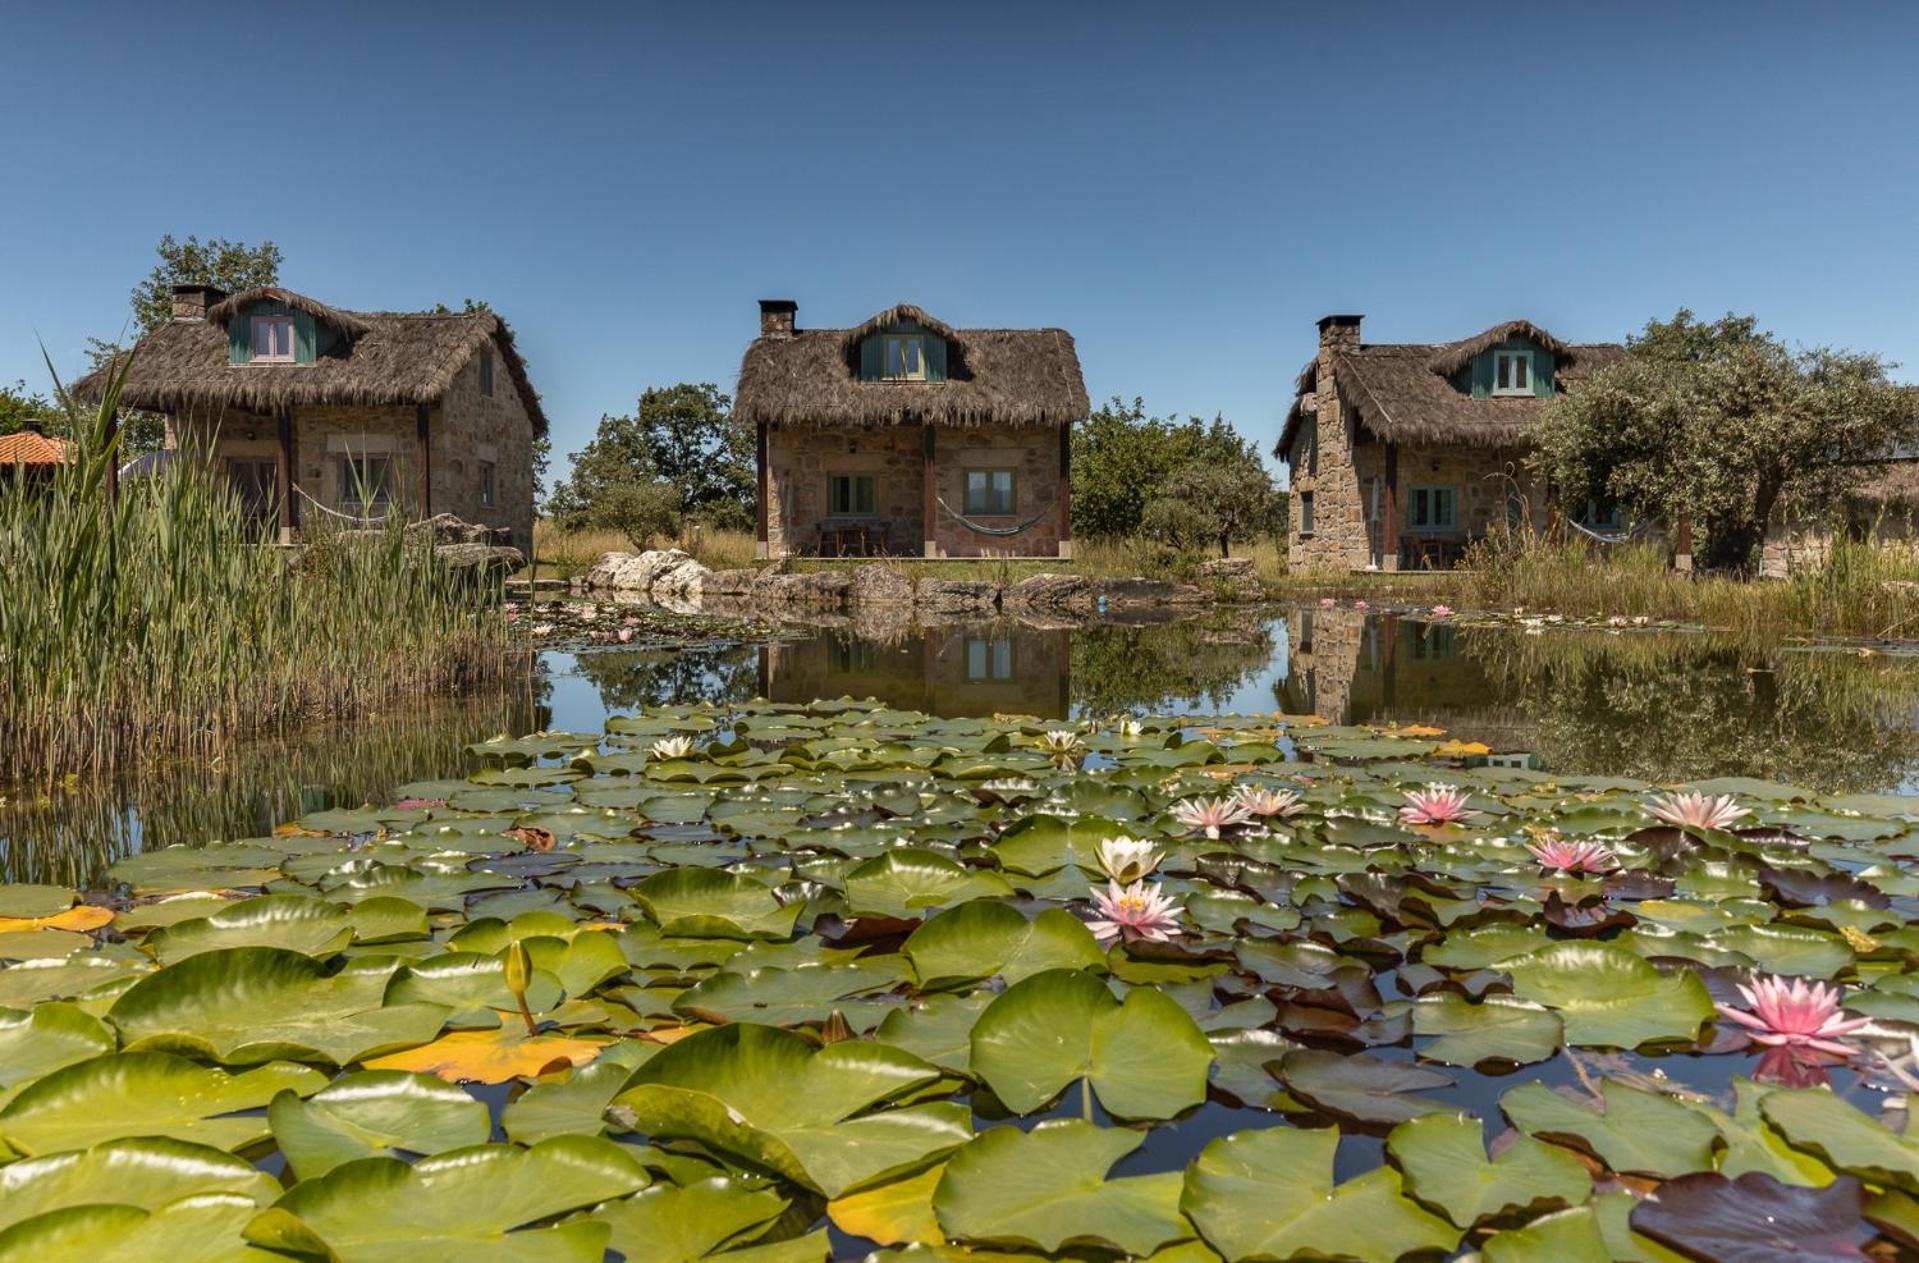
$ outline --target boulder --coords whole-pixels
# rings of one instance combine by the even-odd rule
[[[1249,558],[1224,558],[1208,561],[1198,567],[1197,574],[1201,583],[1211,586],[1221,593],[1224,599],[1240,602],[1258,601],[1264,597],[1264,590],[1257,576],[1253,560]]]
[[[703,592],[708,595],[733,596],[745,596],[751,593],[761,573],[758,569],[746,567],[710,571],[704,581]]]
[[[698,596],[711,571],[678,548],[639,553],[612,552],[604,553],[582,577],[585,589],[679,596]]]
[[[956,614],[969,613],[991,613],[997,608],[1000,586],[990,581],[921,578],[915,592],[915,606],[938,613]]]
[[[1092,587],[1083,575],[1048,572],[1043,572],[1029,577],[1005,589],[1001,596],[1001,604],[1005,609],[1054,610],[1085,610],[1092,605]]]
[[[524,567],[524,558],[518,549],[476,542],[440,544],[435,549],[436,556],[449,568],[477,582],[489,582],[516,572]]]
[[[1212,595],[1194,585],[1175,583],[1171,581],[1136,577],[1101,581],[1097,594],[1104,597],[1108,608],[1134,606],[1187,605],[1205,604],[1214,599]]]
[[[467,522],[450,513],[442,513],[431,517],[410,523],[404,528],[409,538],[424,534],[431,535],[435,545],[483,543],[489,544],[497,542],[495,536],[505,533],[494,528]]]
[[[875,606],[912,606],[915,601],[915,586],[912,580],[890,566],[882,564],[865,564],[857,567],[853,573],[847,597],[854,605]]]
[[[754,600],[772,604],[802,606],[811,608],[836,610],[843,607],[852,580],[847,574],[840,572],[809,572],[805,573],[766,573],[753,587]]]

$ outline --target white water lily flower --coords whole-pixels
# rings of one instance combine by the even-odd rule
[[[649,748],[649,753],[655,758],[661,760],[686,759],[693,753],[695,746],[692,738],[684,736],[675,736],[654,741]]]
[[[1138,720],[1129,716],[1120,718],[1117,725],[1117,730],[1122,737],[1129,739],[1139,738],[1144,730],[1143,724]]]
[[[1299,793],[1288,790],[1270,790],[1256,786],[1242,786],[1235,793],[1232,800],[1252,816],[1262,818],[1287,818],[1305,809]]]
[[[1250,816],[1244,806],[1230,798],[1222,796],[1216,799],[1198,798],[1180,801],[1173,806],[1172,813],[1189,831],[1202,833],[1209,839],[1219,839],[1222,829],[1246,823]]]
[[[1041,746],[1049,752],[1057,756],[1077,753],[1085,747],[1078,733],[1063,728],[1045,731],[1040,737]]]
[[[1087,923],[1097,941],[1103,945],[1121,937],[1128,941],[1165,942],[1178,931],[1177,906],[1156,888],[1142,881],[1123,888],[1115,881],[1103,892],[1096,887],[1092,891],[1095,907],[1102,916]]]
[[[1010,777],[991,779],[981,782],[980,788],[999,794],[1018,793],[1035,793],[1039,787],[1037,782],[1026,778]]]
[[[1673,826],[1720,830],[1729,829],[1739,820],[1752,814],[1750,809],[1739,807],[1732,795],[1713,796],[1695,793],[1674,793],[1653,799],[1646,809],[1659,820]]]
[[[1159,848],[1152,842],[1124,837],[1104,838],[1098,845],[1096,857],[1101,870],[1110,878],[1122,884],[1131,884],[1154,872],[1162,857]]]

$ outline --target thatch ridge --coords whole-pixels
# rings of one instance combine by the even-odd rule
[[[120,399],[124,407],[169,413],[219,413],[233,408],[265,415],[283,407],[338,405],[413,405],[438,403],[474,353],[491,342],[529,414],[536,434],[548,433],[548,421],[508,324],[493,312],[439,313],[345,312],[365,329],[347,347],[310,365],[232,365],[225,330],[213,320],[174,320],[161,324],[137,342]],[[84,398],[98,398],[112,363],[94,371],[75,385],[74,392]]]
[[[302,294],[276,286],[257,286],[226,298],[208,309],[206,319],[224,329],[246,308],[262,301],[276,301],[292,309],[307,314],[353,338],[368,332],[369,327],[358,314],[338,309]]]
[[[791,336],[761,337],[750,343],[743,356],[732,415],[739,423],[799,426],[895,425],[900,424],[1059,426],[1085,419],[1091,410],[1073,337],[1063,329],[954,329],[910,304],[899,304],[851,329],[803,330]],[[949,340],[948,381],[862,381],[854,349],[862,337],[904,319],[912,320]]]
[[[1443,377],[1450,377],[1464,368],[1479,354],[1513,338],[1528,341],[1551,352],[1557,359],[1569,355],[1570,349],[1547,331],[1523,319],[1515,319],[1494,326],[1471,338],[1442,347],[1430,362],[1431,370]]]

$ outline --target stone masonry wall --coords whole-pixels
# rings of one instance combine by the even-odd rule
[[[430,422],[433,511],[454,513],[465,520],[510,529],[514,546],[531,555],[534,506],[531,418],[497,348],[493,354],[493,396],[481,396],[479,355],[471,357],[449,387]],[[491,462],[494,467],[494,496],[492,505],[482,504],[481,462]]]
[[[770,428],[768,434],[768,556],[815,554],[823,527],[869,523],[884,533],[886,551],[899,556],[925,556],[922,429],[916,425],[859,428]],[[1059,433],[1054,428],[940,427],[936,433],[937,494],[956,509],[964,510],[965,472],[969,469],[1015,469],[1015,513],[1009,516],[974,519],[987,524],[1013,526],[1058,501]],[[1063,533],[1058,512],[1049,512],[1016,537],[979,535],[936,507],[934,555],[945,557],[1060,556]],[[875,479],[875,514],[837,517],[827,514],[828,479],[835,474],[872,474]]]

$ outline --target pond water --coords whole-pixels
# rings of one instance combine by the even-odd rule
[[[940,716],[1284,713],[1363,725],[1426,724],[1490,747],[1498,759],[1568,774],[1635,777],[1666,782],[1746,775],[1840,793],[1919,789],[1919,658],[1802,646],[1756,649],[1685,631],[1546,630],[1436,623],[1387,613],[1301,606],[1135,622],[1040,625],[1007,619],[924,628],[839,621],[832,627],[793,626],[768,643],[719,641],[684,647],[579,646],[542,652],[521,688],[480,698],[440,699],[282,741],[253,743],[208,766],[154,768],[128,784],[13,796],[0,804],[0,880],[86,884],[116,858],[150,846],[262,835],[307,811],[381,800],[395,784],[457,773],[468,766],[465,745],[504,732],[599,730],[607,717],[648,705],[768,698],[785,704],[851,695]]]

